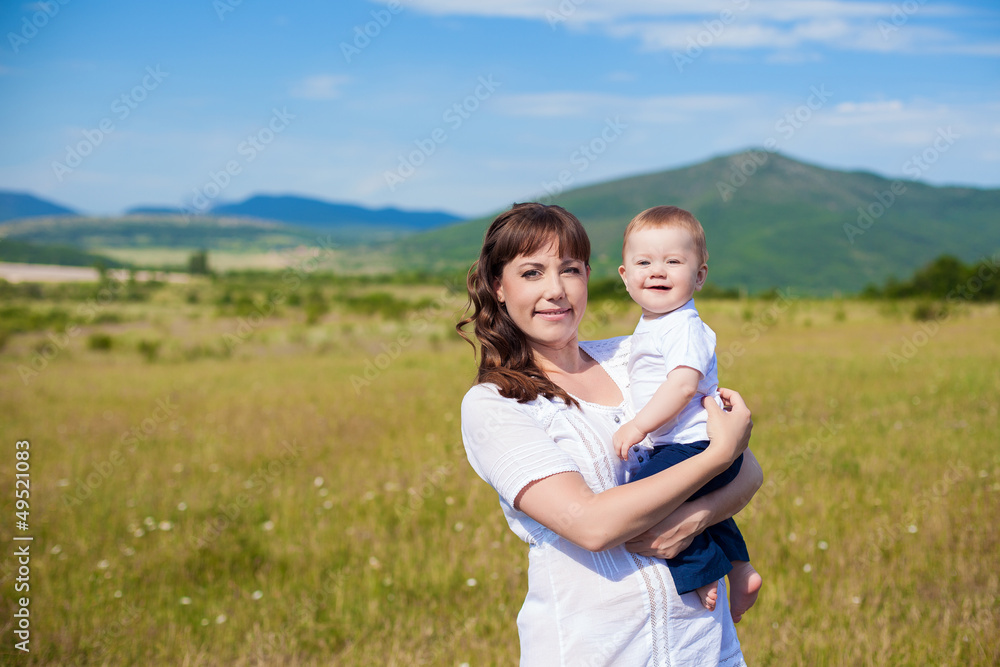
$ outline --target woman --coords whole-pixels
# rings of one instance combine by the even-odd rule
[[[627,398],[628,337],[581,343],[577,330],[586,309],[590,243],[580,221],[560,207],[521,203],[497,217],[486,233],[482,250],[468,277],[471,315],[456,326],[461,334],[470,322],[481,346],[478,379],[462,403],[462,434],[470,464],[499,494],[502,508],[511,529],[529,545],[528,593],[518,618],[522,665],[744,665],[727,603],[709,613],[694,593],[678,596],[663,560],[685,548],[693,535],[740,510],[761,484],[760,469],[748,450],[740,476],[724,488],[686,504],[685,499],[732,463],[746,449],[751,427],[749,411],[737,393],[721,389],[728,413],[707,401],[711,444],[705,452],[646,479],[624,484],[627,466],[612,451],[612,433],[633,416]]]

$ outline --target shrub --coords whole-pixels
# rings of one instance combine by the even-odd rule
[[[0,306],[0,329],[10,332],[25,332],[45,330],[58,330],[65,329],[70,323],[70,316],[68,312],[60,308],[53,308],[46,310],[17,305]]]
[[[87,342],[88,349],[99,351],[108,351],[112,349],[114,341],[110,335],[105,333],[94,333],[89,336]]]
[[[116,313],[108,312],[100,312],[92,321],[93,324],[114,324],[122,322],[122,317]]]
[[[359,296],[348,296],[343,299],[344,305],[351,311],[365,315],[373,315],[378,314],[391,319],[400,319],[414,307],[411,302],[397,299],[391,294],[386,292],[371,292],[371,293]]]
[[[318,289],[312,289],[306,296],[304,309],[306,314],[306,322],[310,325],[315,324],[325,314],[329,311],[329,304]]]
[[[137,345],[137,349],[141,355],[145,358],[148,363],[157,360],[162,341],[140,340]]]
[[[241,295],[236,300],[234,305],[236,316],[245,317],[257,311],[256,305],[250,296],[246,295]]]
[[[917,304],[914,308],[912,315],[913,319],[917,321],[929,321],[942,319],[948,315],[948,308],[946,304],[939,302],[923,302]]]

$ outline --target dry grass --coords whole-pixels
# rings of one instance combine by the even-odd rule
[[[102,353],[86,349],[84,333],[35,377],[23,384],[17,366],[29,363],[42,334],[13,335],[2,353],[0,403],[7,455],[0,458],[0,477],[13,480],[13,441],[30,439],[32,485],[31,654],[16,657],[18,664],[401,665],[514,664],[517,656],[515,617],[525,592],[526,548],[506,529],[494,493],[468,468],[459,436],[458,408],[474,372],[470,348],[447,332],[461,299],[441,296],[440,316],[391,320],[334,310],[311,328],[287,314],[267,320],[228,354],[184,355],[184,349],[219,350],[237,320],[216,319],[210,308],[179,303],[149,303],[113,334],[124,342],[154,335],[165,340],[161,360],[149,364],[128,343]],[[765,581],[764,594],[738,630],[752,665],[992,665],[1000,661],[997,515],[1000,508],[1000,314],[994,305],[951,316],[895,371],[889,356],[920,330],[905,307],[793,300],[786,309],[755,302],[705,302],[700,310],[719,335],[721,353],[744,345],[719,374],[747,397],[755,414],[754,450],[764,467],[768,482],[739,521]],[[592,304],[587,338],[627,333],[635,315],[631,306]],[[15,610],[11,556],[1,559],[4,619]],[[0,539],[12,545],[13,498],[4,494]],[[11,627],[2,625],[4,663],[15,661]]]

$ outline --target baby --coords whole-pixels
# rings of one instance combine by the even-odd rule
[[[628,368],[635,418],[617,430],[612,440],[622,460],[627,459],[629,447],[633,448],[641,466],[632,479],[640,479],[659,472],[704,450],[709,445],[702,397],[709,396],[719,401],[714,332],[701,320],[693,302],[693,293],[701,289],[706,279],[708,255],[703,227],[691,213],[673,206],[657,206],[638,214],[624,231],[623,264],[618,270],[632,299],[642,307],[642,316],[633,334]],[[718,579],[729,574],[730,609],[735,623],[754,604],[763,580],[750,563],[746,545],[733,519],[728,519],[704,530],[683,553],[667,561],[679,594],[696,591],[704,607],[714,611],[718,595]],[[743,460],[742,454],[731,467],[692,495],[689,501],[723,486],[736,477]],[[651,452],[639,445],[648,435],[653,444]]]

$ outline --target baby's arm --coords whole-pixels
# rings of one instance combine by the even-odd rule
[[[622,426],[613,436],[613,444],[623,461],[627,458],[629,447],[638,443],[649,433],[659,428],[676,417],[695,396],[702,376],[700,372],[688,366],[678,366],[669,372],[666,379],[656,391],[646,405],[636,414],[635,418]]]

